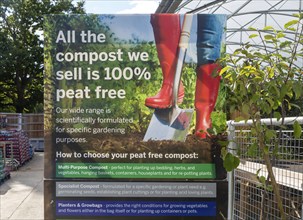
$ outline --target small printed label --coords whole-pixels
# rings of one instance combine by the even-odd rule
[[[56,176],[59,178],[144,178],[155,179],[159,178],[172,179],[178,178],[179,179],[215,179],[215,164],[188,164],[172,163],[168,164],[150,163],[141,164],[135,163],[56,163]]]
[[[216,202],[186,202],[184,201],[178,202],[166,201],[168,202],[155,201],[151,202],[143,201],[117,201],[113,202],[107,201],[56,201],[56,215],[59,216],[216,216]]]
[[[125,197],[132,198],[139,197],[144,198],[148,197],[167,198],[165,197],[184,198],[216,198],[217,193],[216,191],[217,183],[176,183],[154,182],[149,183],[147,182],[56,182],[56,196],[59,197],[107,197],[114,198]]]

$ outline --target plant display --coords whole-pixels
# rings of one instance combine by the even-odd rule
[[[282,220],[286,219],[278,185],[273,170],[273,159],[279,156],[281,132],[285,127],[284,119],[291,110],[295,108],[301,112],[301,107],[296,103],[303,98],[303,89],[302,85],[303,75],[302,66],[303,50],[302,46],[303,40],[303,14],[294,14],[295,19],[286,23],[283,30],[277,30],[273,27],[267,26],[262,29],[249,28],[252,33],[249,37],[251,41],[242,45],[242,47],[234,51],[233,54],[227,54],[222,61],[228,65],[222,69],[221,74],[225,83],[229,88],[232,93],[228,96],[229,108],[230,111],[238,110],[241,114],[235,121],[246,120],[252,120],[251,132],[252,142],[248,150],[250,156],[256,156],[254,152],[259,148],[268,172],[268,177],[260,177],[259,179],[265,190],[273,190]],[[236,168],[240,162],[238,158],[225,151],[224,150],[225,165],[228,170]],[[282,123],[276,130],[274,126],[266,126],[261,123],[261,118],[265,117],[275,118]],[[294,122],[293,129],[295,138],[300,138],[302,129],[298,122]]]

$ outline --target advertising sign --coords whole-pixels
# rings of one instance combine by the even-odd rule
[[[220,145],[214,140],[206,140],[191,134],[199,122],[179,109],[194,109],[197,103],[194,99],[196,83],[196,72],[200,65],[216,65],[210,62],[215,55],[201,49],[198,43],[200,38],[198,29],[203,29],[202,19],[197,16],[193,16],[186,35],[188,42],[184,47],[181,38],[185,20],[184,15],[165,14],[160,15],[50,15],[45,17],[45,187],[45,219],[129,219],[135,216],[145,216],[152,219],[186,219],[190,217],[205,217],[205,219],[217,219],[218,213],[226,213],[218,201],[227,201],[227,194],[218,195],[218,190],[226,189],[225,174],[220,157]],[[153,124],[155,120],[173,120],[161,129]],[[179,65],[182,71],[181,83],[172,82]],[[218,15],[219,26],[218,30],[223,31],[224,16]],[[166,129],[173,132],[172,138],[162,139],[157,137],[167,136]],[[178,141],[182,133],[186,134],[186,141]],[[215,44],[220,50],[222,37]],[[179,59],[183,47],[184,57]],[[173,88],[177,88],[175,94],[173,94]],[[171,110],[175,106],[178,111]],[[205,181],[217,180],[212,183]]]

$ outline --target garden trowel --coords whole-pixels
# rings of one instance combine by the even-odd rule
[[[183,64],[188,45],[193,16],[192,14],[185,14],[183,23],[182,30],[179,42],[179,48],[178,59],[176,67],[176,70],[173,87],[173,98],[172,107],[165,109],[156,109],[153,115],[143,140],[145,141],[152,140],[168,140],[185,141],[189,128],[192,116],[194,109],[182,109],[178,107],[177,99]]]

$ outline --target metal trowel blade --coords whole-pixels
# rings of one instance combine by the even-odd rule
[[[187,136],[190,124],[191,119],[193,114],[193,109],[183,109],[177,108],[171,109],[156,109],[152,117],[151,121],[144,137],[143,141],[154,140],[166,140],[185,141]]]

